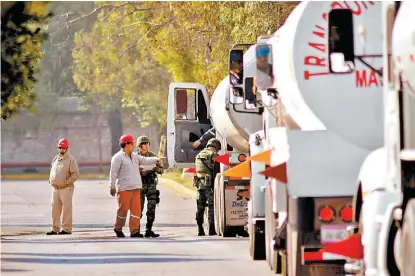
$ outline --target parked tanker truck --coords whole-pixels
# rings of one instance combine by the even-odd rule
[[[384,135],[385,145],[369,155],[361,168],[356,187],[354,217],[354,226],[350,232],[350,238],[335,245],[339,254],[347,256],[349,260],[344,269],[350,273],[370,276],[415,275],[415,86],[415,3],[411,1],[384,1],[382,11],[376,16],[383,19],[383,49],[378,54],[383,56],[383,69],[379,72],[382,76],[384,85],[385,111],[385,130]],[[337,29],[343,36],[338,38],[330,37],[335,43],[329,47],[330,55],[338,59],[338,64],[332,64],[332,73],[355,73],[355,63],[362,57],[359,49],[349,41],[359,40],[365,35],[372,36],[372,29],[362,29],[351,15],[350,10],[334,10],[331,15],[330,30]],[[350,30],[344,26],[351,26]]]
[[[216,138],[221,141],[222,149],[219,153],[224,161],[221,161],[220,171],[217,175],[214,184],[214,203],[216,232],[225,237],[238,235],[246,236],[245,226],[247,219],[247,205],[249,198],[249,183],[250,175],[242,177],[230,177],[222,175],[225,171],[244,161],[249,155],[248,136],[261,128],[261,120],[260,112],[257,107],[253,106],[248,110],[253,94],[252,89],[253,76],[255,72],[255,51],[252,49],[245,52],[243,57],[238,55],[239,62],[243,69],[244,75],[240,82],[245,88],[245,100],[237,104],[230,104],[230,98],[235,97],[230,89],[230,84],[233,79],[227,77],[221,81],[209,99],[205,86],[199,83],[183,83],[175,82],[170,84],[168,100],[167,140],[169,168],[194,168],[195,156],[205,147],[206,143],[200,145],[198,149],[193,149],[193,143],[214,125],[216,132]],[[245,59],[245,64],[240,63],[241,59]]]
[[[347,237],[347,227],[352,224],[353,202],[356,181],[362,163],[371,152],[383,145],[383,104],[382,85],[376,71],[382,66],[382,59],[377,53],[382,50],[381,18],[377,17],[381,8],[380,2],[364,1],[360,2],[302,2],[292,12],[283,26],[264,43],[259,41],[255,49],[269,47],[268,63],[273,68],[267,79],[258,68],[255,81],[264,108],[262,130],[252,135],[250,141],[251,151],[251,198],[248,212],[253,219],[249,219],[251,255],[255,258],[265,255],[268,263],[275,272],[281,272],[285,275],[344,275],[345,257],[320,251],[325,247]],[[373,34],[353,43],[371,59],[355,64],[355,74],[332,75],[329,70],[327,38],[328,34],[328,13],[332,8],[351,8],[355,22],[370,30]],[[258,170],[254,167],[259,163],[265,163],[267,169],[261,172],[267,179],[254,177]],[[265,246],[257,242],[263,234],[261,227],[265,228]],[[258,226],[257,219],[265,214],[265,225]],[[255,157],[252,153],[266,150]]]

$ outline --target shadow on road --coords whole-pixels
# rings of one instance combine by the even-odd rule
[[[107,228],[111,229],[115,228],[113,223],[110,224],[73,224],[74,232],[81,232],[75,228],[81,228],[79,229],[88,228],[92,229],[97,228]],[[165,228],[182,227],[196,227],[196,223],[154,223],[154,227],[158,228],[162,228],[167,227]],[[3,223],[2,221],[2,227],[50,227],[50,224],[25,224]],[[145,228],[145,223],[144,222],[140,225]]]
[[[72,254],[52,253],[12,253],[2,252],[1,254],[2,256],[6,255],[13,256],[24,256],[47,257],[100,257],[121,257],[123,256],[127,257],[152,256],[190,256],[186,254],[179,254],[157,253],[76,253]]]
[[[79,254],[72,255],[71,258],[54,258],[52,253],[51,255],[44,258],[6,257],[7,258],[2,257],[2,264],[9,262],[16,263],[31,263],[54,264],[67,264],[71,265],[75,264],[116,264],[139,263],[154,263],[179,262],[218,261],[226,261],[226,259],[220,259],[198,258],[183,258],[173,257],[176,255],[171,255],[171,258],[161,257],[110,257],[106,255],[102,258],[97,257],[96,255],[92,258],[76,258]],[[119,254],[113,254],[116,256]],[[149,255],[147,254],[141,254],[144,255]]]
[[[21,272],[19,273],[23,272],[27,272],[31,270],[19,269],[13,269],[3,268],[2,266],[1,271],[2,273],[13,272]]]
[[[16,244],[68,244],[99,243],[150,243],[154,242],[159,243],[194,243],[222,241],[233,242],[239,243],[240,242],[246,242],[248,238],[235,238],[207,237],[201,238],[195,237],[183,239],[171,238],[127,238],[119,238],[107,236],[108,237],[84,237],[86,238],[78,237],[75,239],[58,239],[61,237],[54,238],[34,239],[27,240],[7,238],[2,238],[1,243],[7,244],[7,243],[11,244],[15,243]]]

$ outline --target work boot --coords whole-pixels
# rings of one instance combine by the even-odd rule
[[[151,237],[149,238],[156,238],[160,236],[159,234],[154,233],[151,229],[147,229],[145,233],[145,237],[147,238]]]
[[[213,236],[217,235],[216,230],[215,232],[215,227],[213,223],[210,223],[209,226],[209,236]]]
[[[205,234],[204,230],[203,225],[198,225],[198,236],[205,236]]]
[[[59,233],[57,232],[56,232],[52,230],[48,232],[47,231],[46,235],[56,235]]]
[[[123,232],[121,231],[123,230],[118,230],[114,228],[114,232],[115,232],[117,237],[120,238],[124,238],[125,236]]]
[[[145,237],[147,238],[151,237],[149,238],[156,238],[160,236],[160,235],[155,233],[152,231],[153,221],[147,221],[146,228]]]
[[[130,237],[133,238],[142,238],[145,236],[138,231],[137,232],[131,233]]]

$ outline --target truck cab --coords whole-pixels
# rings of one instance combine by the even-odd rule
[[[173,168],[193,168],[195,157],[205,145],[200,145],[197,150],[193,148],[193,142],[198,140],[200,136],[213,126],[216,132],[216,138],[222,143],[221,157],[217,160],[221,161],[220,171],[215,178],[214,197],[216,233],[225,237],[238,235],[247,236],[245,229],[248,217],[247,206],[249,199],[249,184],[250,174],[241,174],[233,175],[233,168],[245,161],[249,154],[249,135],[261,129],[262,118],[259,114],[258,108],[253,100],[253,77],[255,69],[254,51],[252,49],[241,53],[246,63],[238,65],[239,71],[244,72],[244,76],[236,74],[226,77],[217,86],[209,100],[206,89],[202,83],[171,83],[169,87],[167,129],[168,135],[167,142],[169,166]],[[232,84],[240,77],[238,81],[247,93],[252,93],[251,97],[247,96],[241,100],[239,95],[232,88]],[[249,112],[245,112],[248,106]]]

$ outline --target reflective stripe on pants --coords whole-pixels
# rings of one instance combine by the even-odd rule
[[[127,214],[130,210],[129,226],[131,234],[132,233],[139,231],[140,223],[141,205],[140,192],[139,188],[135,190],[125,191],[118,192],[117,197],[118,203],[117,218],[116,216],[115,228],[118,230],[122,230],[123,226],[125,226]]]

